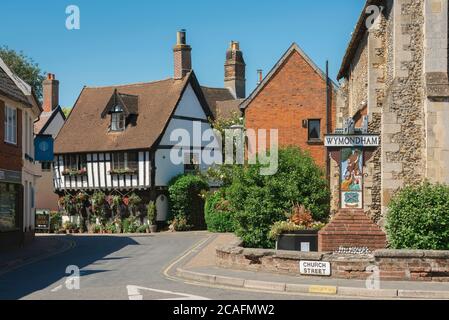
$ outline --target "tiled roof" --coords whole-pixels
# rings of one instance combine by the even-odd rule
[[[18,87],[2,67],[0,64],[0,94],[2,94],[6,96],[15,101],[17,101],[23,103],[27,105],[31,105],[28,99],[24,94],[21,89],[18,88]]]
[[[68,153],[102,151],[142,149],[148,149],[155,143],[163,132],[181,96],[190,76],[186,76],[181,80],[169,79],[155,82],[103,87],[84,87],[68,119],[55,140],[55,153]],[[126,129],[122,132],[109,132],[110,121],[109,117],[101,117],[102,113],[110,100],[115,90],[123,94],[138,96],[139,102],[139,112],[133,123],[128,124]]]

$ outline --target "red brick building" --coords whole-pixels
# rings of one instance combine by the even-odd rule
[[[321,167],[326,168],[328,159],[326,149],[324,145],[324,134],[333,131],[335,127],[336,85],[327,79],[326,75],[303,51],[295,42],[286,52],[248,98],[242,103],[241,107],[245,117],[245,128],[254,130],[263,129],[278,129],[279,147],[292,146],[297,146],[304,150],[307,150]]]
[[[1,58],[0,61],[0,250],[24,243],[32,239],[34,235],[34,186],[38,177],[34,170],[35,166],[33,158],[33,123],[38,117],[41,112],[41,107],[34,95],[29,85],[19,78],[8,68]]]

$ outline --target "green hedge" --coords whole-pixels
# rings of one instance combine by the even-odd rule
[[[411,249],[434,250],[449,250],[449,186],[436,184],[425,183],[417,186],[409,186],[398,192],[389,205],[386,228],[390,246],[395,249]]]
[[[302,204],[310,210],[315,221],[327,221],[329,213],[330,194],[323,170],[315,164],[310,155],[295,147],[279,150],[278,172],[271,176],[264,176],[260,174],[261,164],[243,166],[234,166],[234,170],[231,185],[227,188],[226,193],[232,207],[235,211],[236,233],[244,242],[246,247],[267,248],[273,248],[275,242],[268,237],[271,227],[275,222],[285,220],[285,212],[290,211],[295,204]]]
[[[208,195],[205,206],[205,218],[208,230],[212,232],[235,232],[235,225],[234,215],[232,209],[230,208],[229,201],[225,199],[224,191],[218,191]]]
[[[205,178],[201,175],[183,174],[172,179],[169,184],[169,193],[172,218],[176,218],[180,220],[186,219],[188,225],[194,224],[193,222],[200,220],[204,220],[204,200],[202,196],[204,192],[209,190],[209,186]],[[194,225],[193,225],[193,227],[199,227]]]

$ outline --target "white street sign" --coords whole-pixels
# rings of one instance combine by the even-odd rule
[[[329,262],[315,261],[301,261],[299,262],[300,266],[300,273],[303,275],[326,276],[330,276],[331,274],[331,265]]]
[[[378,147],[380,144],[380,137],[377,135],[326,135],[325,138],[325,146],[328,147]]]

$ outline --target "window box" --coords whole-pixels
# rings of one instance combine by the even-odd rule
[[[113,169],[109,171],[109,174],[112,175],[123,175],[128,174],[132,175],[137,173],[139,171],[136,169],[131,169],[128,168],[124,169]]]
[[[87,170],[88,169],[84,168],[79,170],[65,169],[62,173],[62,175],[65,176],[86,176],[87,174]]]

